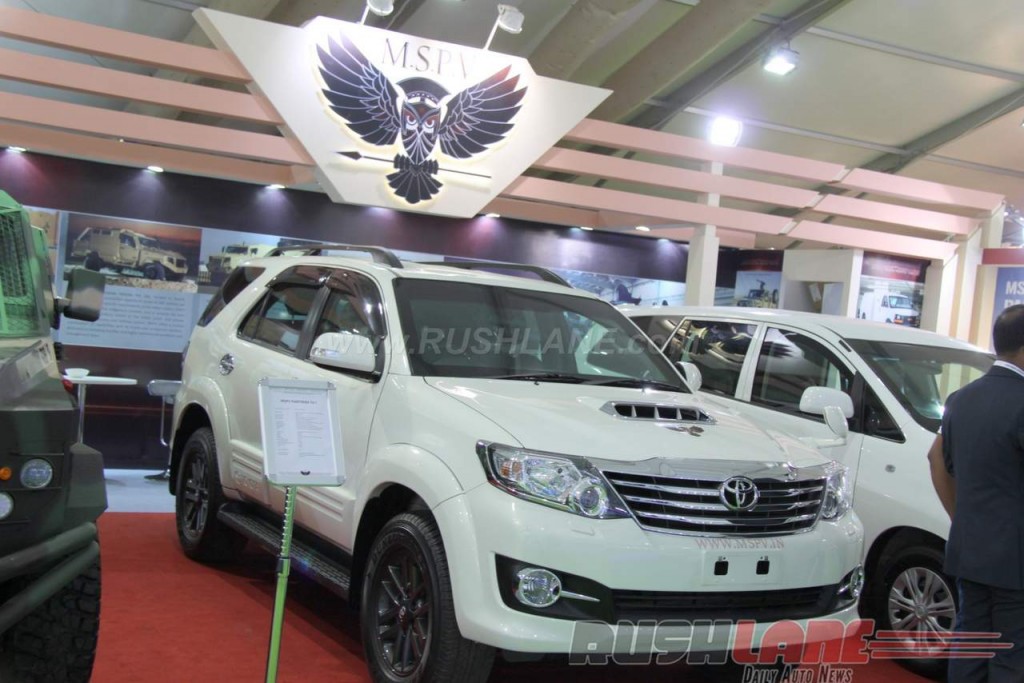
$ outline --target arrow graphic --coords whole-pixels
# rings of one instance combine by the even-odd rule
[[[373,160],[392,164],[395,160],[376,156],[365,155],[357,151],[339,151],[337,154],[353,160],[359,161],[364,159],[369,160]],[[438,170],[444,172],[458,174],[486,179],[490,180],[492,176],[484,174],[471,172],[439,167]]]

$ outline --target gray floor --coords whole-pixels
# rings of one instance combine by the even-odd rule
[[[109,512],[132,512],[165,513],[174,512],[174,499],[168,491],[168,484],[166,480],[154,481],[145,479],[147,475],[155,474],[156,470],[105,469],[105,475]]]

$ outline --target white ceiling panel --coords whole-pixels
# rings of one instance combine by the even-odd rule
[[[936,154],[1018,171],[1024,173],[1024,130],[1021,125],[1024,114],[1024,106],[937,150]]]

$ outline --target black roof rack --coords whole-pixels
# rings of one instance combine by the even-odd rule
[[[279,256],[286,253],[299,252],[307,256],[317,256],[322,255],[324,251],[346,251],[367,253],[371,256],[374,262],[387,265],[393,268],[403,268],[402,262],[392,251],[382,247],[327,243],[312,243],[310,244],[299,244],[277,247],[267,254],[267,257]]]
[[[499,262],[465,261],[446,261],[444,262],[419,262],[423,265],[451,267],[469,270],[498,271],[518,271],[535,274],[543,281],[572,288],[567,281],[549,269],[537,266],[522,264]]]

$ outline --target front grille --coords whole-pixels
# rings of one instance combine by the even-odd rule
[[[665,619],[678,618],[711,620],[718,619],[767,621],[810,618],[827,614],[833,611],[838,585],[780,590],[721,592],[673,592],[612,590],[616,620]]]
[[[723,480],[691,479],[629,473],[605,472],[607,478],[643,527],[655,531],[724,536],[762,536],[790,534],[810,529],[816,522],[824,495],[826,480],[821,478],[795,481],[768,479],[753,479],[759,491],[759,500],[750,510],[734,511],[726,507],[720,498],[719,488]]]
[[[18,336],[39,332],[40,323],[36,303],[35,284],[29,263],[32,246],[27,240],[28,234],[20,219],[20,212],[0,212],[0,335]]]

